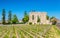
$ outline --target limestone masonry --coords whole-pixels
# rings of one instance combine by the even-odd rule
[[[45,12],[30,12],[29,17],[29,22],[32,22],[32,24],[38,24],[37,19],[39,16],[40,20],[39,24],[50,24],[50,21],[46,19],[46,17],[47,13]]]

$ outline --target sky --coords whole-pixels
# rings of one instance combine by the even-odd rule
[[[32,9],[33,10],[40,12],[47,12],[47,15],[51,16],[50,17],[54,16],[59,19],[60,19],[60,0],[0,0],[0,21],[2,18],[2,9],[5,9],[6,13],[6,19],[8,19],[8,11],[11,10],[12,11],[12,15],[15,14],[16,14],[19,20],[21,20],[22,19],[24,15],[24,11],[27,11],[28,15]]]

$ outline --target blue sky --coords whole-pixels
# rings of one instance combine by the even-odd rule
[[[25,11],[27,11],[28,15],[30,11],[33,10],[45,12],[47,12],[50,17],[53,16],[54,16],[59,19],[60,19],[60,0],[0,0],[0,21],[2,17],[1,13],[2,15],[2,9],[5,9],[6,11],[6,20],[8,17],[8,11],[11,10],[12,12],[12,14],[16,14],[19,20],[23,18],[24,12]]]

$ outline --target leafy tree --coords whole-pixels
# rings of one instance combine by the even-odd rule
[[[19,22],[17,16],[15,15],[13,15],[12,22],[14,24],[18,23]]]
[[[52,21],[52,25],[56,25],[57,21],[55,19]]]
[[[48,15],[46,16],[47,20],[49,20],[49,16]]]
[[[52,25],[54,25],[58,22],[57,21],[55,17],[51,17],[50,20],[52,23]]]
[[[40,22],[40,19],[38,15],[37,20],[37,22]]]
[[[10,10],[9,12],[8,17],[8,22],[10,25],[11,21],[12,15]]]
[[[24,13],[24,18],[21,20],[25,23],[29,21],[29,17],[26,11]]]
[[[52,21],[52,19],[56,18],[53,16],[50,18],[50,21]]]
[[[2,12],[2,24],[5,24],[5,9],[3,9]]]

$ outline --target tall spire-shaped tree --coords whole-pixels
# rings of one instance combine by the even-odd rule
[[[10,25],[11,21],[12,15],[10,10],[9,12],[8,17],[8,22]]]
[[[24,15],[24,16],[22,20],[24,23],[25,23],[29,21],[29,16],[25,10]]]
[[[2,24],[5,24],[5,9],[3,9],[2,12]]]

